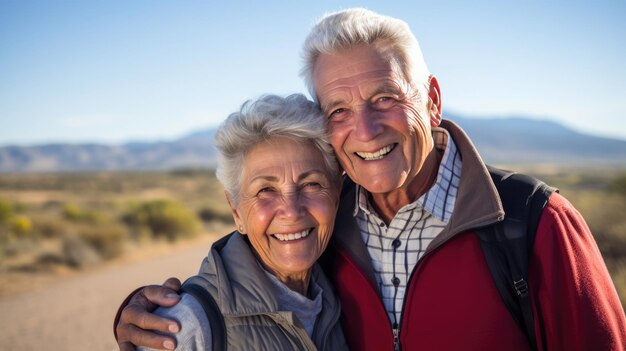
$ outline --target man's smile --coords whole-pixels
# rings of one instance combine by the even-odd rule
[[[361,152],[356,152],[354,153],[362,159],[368,161],[381,159],[391,152],[397,145],[399,144],[395,143],[394,144],[390,144],[374,152],[366,152],[360,151]]]

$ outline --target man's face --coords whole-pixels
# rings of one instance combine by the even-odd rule
[[[360,46],[333,55],[323,54],[317,60],[313,70],[313,81],[319,102],[327,118],[332,145],[342,166],[350,178],[367,189],[370,193],[387,193],[400,188],[407,189],[422,167],[433,146],[430,117],[423,102],[406,81],[397,66],[372,47]],[[420,98],[428,99],[427,95]]]

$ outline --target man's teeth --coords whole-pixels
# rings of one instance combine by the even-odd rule
[[[302,232],[287,234],[273,234],[274,237],[281,241],[289,241],[307,237],[311,232],[311,230],[303,230]]]
[[[389,145],[387,146],[382,148],[377,151],[372,153],[368,152],[356,152],[356,154],[365,160],[377,160],[382,158],[386,155],[393,149],[393,145]]]

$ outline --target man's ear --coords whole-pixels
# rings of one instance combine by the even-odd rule
[[[237,209],[234,205],[234,203],[230,197],[227,192],[224,192],[227,202],[231,210],[231,213],[235,222],[238,231],[243,235],[245,231],[245,227],[241,218],[240,214],[239,214]]]
[[[428,108],[430,117],[431,127],[437,127],[441,123],[442,117],[442,105],[441,94],[439,84],[437,78],[432,74],[429,79],[429,103]]]

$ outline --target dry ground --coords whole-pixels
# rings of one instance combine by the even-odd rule
[[[129,255],[124,259],[85,272],[57,275],[52,279],[48,277],[33,277],[33,281],[29,283],[25,276],[17,277],[0,276],[0,285],[12,284],[14,289],[5,289],[0,299],[0,350],[97,350],[118,350],[112,332],[112,322],[117,308],[126,295],[135,288],[141,285],[159,283],[169,276],[176,276],[182,279],[196,272],[202,259],[206,255],[211,244],[219,236],[207,235],[195,241],[182,243],[172,247],[153,247],[147,252],[139,252]]]

